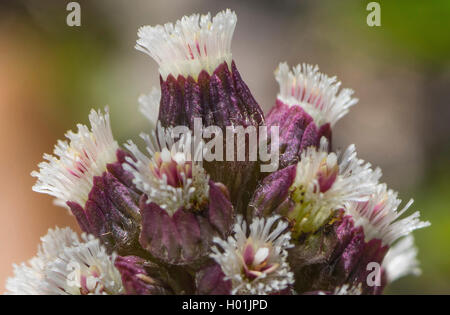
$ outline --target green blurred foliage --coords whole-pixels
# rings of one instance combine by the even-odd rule
[[[384,25],[386,32],[386,40],[401,53],[411,53],[416,55],[421,61],[437,65],[450,61],[450,37],[446,33],[450,28],[450,1],[444,0],[429,0],[425,1],[417,0],[397,0],[395,1],[382,1]]]
[[[336,38],[346,37],[352,39],[352,45],[349,49],[349,53],[362,50],[369,53],[378,58],[386,58],[393,62],[410,62],[422,67],[438,68],[450,61],[450,36],[446,35],[450,27],[450,1],[444,0],[391,0],[377,1],[381,8],[381,27],[367,27],[366,18],[369,13],[366,9],[368,3],[373,1],[327,1],[325,6],[318,7],[325,14],[331,14],[332,18],[326,24],[330,31],[340,33]]]

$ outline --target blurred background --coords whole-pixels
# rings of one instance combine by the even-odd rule
[[[51,152],[56,141],[69,129],[75,129],[78,122],[86,123],[89,109],[110,106],[114,135],[121,143],[147,129],[145,121],[138,112],[137,97],[159,83],[156,63],[134,48],[138,26],[162,24],[192,13],[213,13],[228,7],[237,12],[238,20],[232,47],[234,60],[256,99],[266,112],[274,103],[278,88],[273,72],[281,60],[293,65],[302,62],[318,64],[322,72],[339,77],[345,87],[353,88],[360,101],[334,128],[334,142],[339,148],[355,143],[361,157],[383,168],[383,180],[399,192],[403,200],[415,199],[414,209],[421,210],[423,220],[431,221],[432,227],[415,232],[423,276],[403,278],[389,288],[388,293],[450,293],[450,35],[450,1],[427,1],[413,0],[381,1],[381,27],[369,27],[366,23],[368,1],[264,0],[239,1],[183,0],[178,1],[158,0],[112,0],[78,1],[81,6],[81,27],[69,27],[66,23],[68,1],[0,0],[0,143],[2,150],[0,157],[0,223],[0,292],[4,291],[5,278],[12,275],[12,263],[24,262],[35,255],[39,239],[50,227],[68,225],[78,230],[74,219],[64,209],[53,206],[49,196],[32,192],[33,178],[28,174],[36,168],[44,152]]]

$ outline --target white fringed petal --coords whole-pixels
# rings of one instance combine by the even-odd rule
[[[211,256],[221,267],[225,275],[225,280],[232,280],[232,294],[256,294],[263,295],[278,292],[285,289],[290,285],[294,283],[294,277],[287,262],[287,249],[293,246],[290,242],[290,233],[285,231],[287,227],[287,223],[279,220],[280,216],[273,216],[269,218],[254,218],[247,232],[247,225],[240,214],[233,229],[234,235],[225,240],[215,237],[214,241],[219,247],[213,246]],[[251,280],[246,277],[243,271],[244,267],[244,251],[249,241],[256,250],[256,254],[261,249],[269,249],[267,260],[268,264],[278,266],[275,270],[269,273],[262,272],[259,276]]]
[[[414,243],[414,238],[412,235],[408,235],[397,242],[390,248],[385,257],[383,261],[383,268],[385,269],[388,283],[391,283],[402,277],[409,275],[413,275],[418,276],[421,274],[421,270],[419,266],[419,262],[417,258],[418,250]]]
[[[194,14],[190,16],[185,16],[174,24],[168,23],[164,25],[150,26],[144,26],[139,29],[136,49],[145,53],[151,57],[158,63],[161,76],[165,79],[170,74],[176,78],[178,75],[197,77],[202,70],[204,70],[211,74],[218,66],[224,62],[230,65],[232,60],[231,47],[231,42],[237,20],[236,14],[228,9],[228,10],[220,12],[211,19],[211,14],[204,15]]]
[[[373,239],[381,239],[385,245],[390,245],[398,239],[411,233],[412,231],[429,226],[429,222],[419,221],[420,213],[417,211],[407,217],[399,219],[409,208],[413,202],[411,199],[401,210],[398,209],[403,200],[397,199],[397,192],[387,188],[386,184],[379,184],[374,192],[366,202],[350,202],[346,208],[346,212],[353,217],[356,226],[363,226],[366,241]]]
[[[114,265],[114,262],[116,258],[116,254],[109,255],[98,239],[90,235],[82,234],[82,242],[74,246],[64,248],[57,258],[48,264],[46,271],[45,291],[49,294],[66,294],[70,295],[89,294],[101,295],[110,294],[119,294],[123,293],[123,289],[121,275]]]
[[[275,72],[276,79],[280,87],[280,91],[277,98],[284,103],[291,106],[298,105],[302,107],[314,120],[318,127],[328,122],[332,127],[340,119],[348,113],[350,107],[356,104],[358,100],[352,97],[353,93],[351,89],[340,89],[341,82],[337,81],[337,77],[330,77],[319,72],[318,66],[314,66],[307,64],[299,64],[290,71],[287,63],[281,63]]]
[[[116,161],[116,152],[119,147],[112,135],[110,124],[108,108],[107,107],[104,114],[100,111],[91,110],[89,117],[91,129],[84,125],[80,124],[77,125],[78,129],[77,134],[69,130],[65,135],[69,142],[59,140],[55,146],[54,151],[54,155],[44,154],[45,161],[39,164],[39,172],[34,171],[30,174],[34,177],[37,177],[37,181],[33,188],[34,191],[48,194],[55,197],[55,204],[65,207],[67,201],[72,201],[84,206],[93,185],[93,180],[94,176],[100,176],[106,169],[107,164]]]

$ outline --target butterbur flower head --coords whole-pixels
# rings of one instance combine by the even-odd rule
[[[341,156],[327,151],[327,139],[322,138],[320,148],[310,147],[302,153],[301,159],[297,166],[295,179],[291,187],[291,199],[295,206],[286,214],[293,222],[296,236],[303,232],[313,232],[323,225],[333,212],[343,207],[348,201],[363,201],[368,199],[367,195],[373,191],[381,173],[380,169],[372,170],[371,165],[357,158],[354,146],[350,146]]]
[[[319,72],[318,66],[300,64],[291,69],[283,62],[274,73],[280,88],[275,105],[265,117],[239,72],[231,51],[231,43],[237,20],[235,12],[226,9],[215,16],[195,14],[183,17],[174,23],[140,27],[135,48],[153,58],[159,66],[160,86],[139,97],[139,109],[149,122],[150,134],[141,134],[145,146],[141,149],[132,141],[127,142],[122,150],[112,136],[108,110],[89,112],[90,127],[79,124],[77,132],[67,131],[65,141],[58,141],[52,155],[46,154],[38,170],[31,174],[38,179],[32,190],[53,196],[56,203],[69,208],[84,232],[80,237],[70,229],[53,229],[43,237],[36,256],[27,262],[14,267],[14,276],[7,281],[7,294],[62,294],[66,295],[157,294],[380,294],[387,284],[405,275],[420,273],[416,249],[410,232],[430,224],[420,221],[418,212],[402,217],[413,201],[401,208],[397,193],[378,183],[382,172],[358,158],[353,144],[342,152],[332,152],[332,128],[357,102],[351,89],[341,89],[340,81]],[[374,267],[381,267],[375,279],[371,279]],[[268,157],[277,170],[267,167]],[[210,138],[206,145],[201,137]]]
[[[318,67],[305,64],[299,64],[290,71],[287,63],[281,63],[275,72],[275,76],[280,88],[276,103],[266,116],[266,122],[268,126],[278,126],[280,143],[280,166],[284,167],[295,164],[300,160],[301,154],[307,147],[312,146],[319,147],[321,137],[327,138],[329,147],[331,150],[332,138],[332,132],[331,127],[348,112],[349,108],[358,101],[350,96],[354,93],[348,89],[339,90],[340,84],[335,77],[330,78],[324,74],[318,72]]]
[[[198,161],[204,145],[189,133],[184,133],[178,137],[174,137],[173,130],[160,127],[151,136],[142,135],[147,147],[147,154],[142,153],[133,142],[129,142],[126,146],[133,155],[135,159],[129,158],[124,167],[134,175],[134,184],[145,194],[141,197],[140,206],[142,217],[142,231],[140,237],[140,245],[154,256],[166,262],[180,265],[197,264],[206,258],[214,235],[222,236],[228,233],[232,225],[233,210],[226,187],[219,183],[214,183]]]
[[[340,89],[341,82],[337,81],[337,77],[331,77],[319,72],[319,67],[306,64],[299,64],[289,71],[289,66],[285,63],[281,63],[275,73],[276,79],[280,86],[280,91],[277,98],[284,103],[291,106],[301,106],[314,120],[318,127],[328,123],[332,127],[341,118],[348,113],[350,107],[357,103],[358,100],[352,97],[353,91],[349,89]]]
[[[36,295],[49,294],[120,294],[123,290],[119,272],[114,266],[115,255],[108,255],[105,248],[100,244],[99,240],[83,233],[81,242],[76,233],[68,228],[56,230],[49,230],[48,234],[41,238],[42,243],[39,247],[36,257],[30,260],[28,265],[23,264],[15,269],[15,277],[7,281],[7,294],[32,294]]]
[[[114,265],[116,254],[109,255],[104,247],[100,244],[99,240],[90,235],[82,234],[82,241],[76,246],[65,248],[63,252],[48,266],[47,274],[48,280],[47,290],[52,294],[88,295],[91,294],[122,294],[123,288],[120,274]]]
[[[286,261],[287,255],[287,249],[291,247],[290,240],[290,233],[286,231],[288,224],[280,220],[278,216],[273,216],[269,218],[254,218],[247,232],[247,225],[241,216],[237,216],[237,222],[234,227],[234,235],[225,240],[215,237],[214,242],[220,247],[213,247],[211,256],[220,266],[225,275],[224,280],[232,280],[232,294],[267,294],[276,293],[285,289],[294,282],[293,276]]]
[[[194,14],[190,16],[185,16],[174,24],[170,23],[163,25],[141,27],[138,32],[138,38],[136,48],[152,57],[158,63],[160,74],[164,80],[171,74],[175,77],[179,75],[186,77],[191,76],[196,79],[200,72],[204,70],[211,74],[221,64],[225,62],[230,66],[232,61],[231,48],[231,42],[237,19],[236,14],[230,10],[226,10],[217,14],[213,19],[210,14],[204,15]]]
[[[247,85],[242,79],[231,54],[231,41],[237,21],[236,14],[229,10],[220,12],[213,18],[210,14],[185,16],[175,23],[168,23],[163,26],[144,26],[139,30],[136,48],[152,57],[159,64],[161,91],[161,96],[158,119],[163,127],[188,126],[191,130],[195,130],[195,119],[200,118],[202,126],[217,126],[224,132],[228,126],[257,127],[264,123],[264,116],[260,107],[252,95]],[[210,175],[212,180],[226,185],[238,210],[242,208],[240,204],[246,202],[245,198],[249,198],[240,188],[245,185],[250,190],[254,189],[258,175],[255,169],[256,161],[217,161],[205,163],[205,167]]]
[[[124,168],[134,174],[134,184],[148,196],[147,203],[154,202],[167,211],[172,215],[176,211],[181,208],[194,211],[202,209],[208,198],[209,188],[209,177],[199,162],[194,161],[202,148],[202,144],[193,139],[190,134],[183,134],[178,141],[174,141],[172,137],[172,131],[164,129],[160,127],[157,131],[152,133],[152,136],[144,134],[141,135],[146,144],[146,149],[149,156],[141,152],[133,142],[129,141],[125,146],[134,156],[136,160],[128,158],[129,164],[124,164]]]
[[[411,199],[400,211],[399,207],[402,201],[397,198],[397,193],[387,188],[386,184],[379,184],[373,193],[367,201],[359,201],[352,202],[345,208],[348,214],[352,216],[356,226],[363,226],[366,241],[373,239],[381,239],[383,244],[390,245],[398,239],[409,234],[413,231],[417,229],[429,226],[430,222],[424,222],[419,220],[420,214],[418,211],[405,218],[399,219],[409,208],[413,202]]]
[[[207,126],[215,124],[224,127],[235,124],[247,126],[260,124],[264,118],[261,110],[238,72],[232,59],[231,48],[231,42],[237,19],[236,14],[228,9],[219,13],[212,19],[210,14],[185,16],[174,24],[170,23],[163,25],[141,27],[138,32],[138,38],[136,48],[152,57],[158,64],[161,77],[161,105],[159,113],[159,119],[164,127],[183,125],[193,127],[193,119],[197,117],[203,119],[203,123]]]
[[[34,191],[48,194],[55,197],[55,203],[61,206],[65,206],[68,201],[75,202],[83,206],[87,201],[90,190],[92,189],[94,176],[98,176],[106,171],[107,164],[116,161],[116,152],[119,147],[113,137],[110,125],[108,108],[104,112],[92,110],[89,116],[91,128],[81,124],[78,125],[78,131],[75,133],[70,131],[65,134],[68,141],[58,141],[54,149],[54,155],[44,154],[45,161],[39,164],[40,170],[32,172],[32,176],[37,177],[37,181],[33,188]]]
[[[38,177],[37,183],[32,187],[35,191],[52,195],[58,205],[68,207],[77,220],[82,230],[99,238],[110,253],[114,250],[122,254],[127,252],[137,241],[140,217],[137,205],[138,199],[137,193],[132,184],[132,175],[122,169],[121,162],[127,154],[121,150],[112,135],[108,109],[104,112],[92,110],[89,116],[91,128],[80,124],[76,133],[69,131],[66,135],[69,141],[59,141],[55,147],[53,155],[44,154],[46,161],[39,164],[39,172],[33,171],[31,176]]]

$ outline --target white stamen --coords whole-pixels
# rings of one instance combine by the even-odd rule
[[[91,235],[82,234],[82,241],[76,246],[65,248],[55,260],[49,264],[46,270],[46,276],[47,280],[45,289],[48,294],[67,294],[71,295],[88,294],[99,294],[103,295],[108,294],[119,294],[123,293],[123,288],[120,274],[113,264],[117,256],[113,253],[111,256],[107,254],[106,249],[100,244],[99,240]],[[85,278],[86,286],[82,283]]]
[[[327,158],[327,165],[328,167],[332,167],[337,164],[338,160],[337,162],[337,155],[334,153],[330,153]]]
[[[161,152],[161,158],[163,162],[170,162],[172,158],[171,153],[168,148],[163,148]]]
[[[140,134],[146,143],[148,156],[140,151],[132,141],[128,141],[125,146],[134,156],[137,160],[136,162],[129,158],[126,161],[135,167],[133,167],[126,163],[123,164],[124,169],[133,173],[134,177],[133,181],[137,188],[144,192],[148,197],[147,203],[154,202],[167,211],[172,214],[182,207],[189,209],[197,202],[208,199],[209,193],[209,177],[200,163],[194,161],[199,149],[196,147],[192,150],[191,145],[197,143],[190,135],[186,138],[183,134],[179,141],[175,142],[173,138],[171,129],[164,129],[159,124],[157,130],[153,131],[151,136],[144,134]],[[155,165],[154,160],[155,154],[160,152],[162,161],[168,163],[173,161],[178,164],[177,170],[180,174],[182,180],[181,187],[176,187],[169,185],[167,177],[163,174],[162,178],[156,177],[149,166]],[[188,161],[192,161],[192,178],[187,177],[183,170],[183,166]],[[202,146],[202,142],[197,145]]]
[[[27,265],[15,266],[15,276],[7,280],[7,294],[45,295],[52,294],[122,294],[123,290],[120,274],[114,266],[115,255],[108,255],[104,247],[100,245],[99,240],[92,236],[82,235],[82,242],[70,228],[60,229],[56,228],[54,231],[50,229],[47,235],[41,238],[42,243],[39,247],[37,256],[31,259]],[[82,279],[86,280],[85,285]]]

